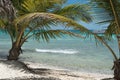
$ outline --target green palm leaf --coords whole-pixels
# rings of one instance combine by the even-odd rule
[[[70,18],[74,20],[78,20],[76,21],[81,20],[85,22],[91,22],[92,21],[91,17],[87,11],[89,11],[90,7],[87,5],[73,4],[66,6],[62,8],[55,11],[54,13],[57,14]]]
[[[4,28],[5,26],[5,25],[4,21],[0,19],[0,28]]]
[[[62,4],[63,5],[66,1],[67,0],[12,0],[13,4],[18,10],[18,14],[23,15],[28,13],[37,12],[50,12],[52,10],[56,10],[59,6],[60,8]]]
[[[81,32],[85,33],[89,33],[89,30],[84,27],[81,25],[77,23],[71,19],[67,18],[63,16],[58,15],[50,13],[32,13],[25,15],[18,18],[14,21],[16,28],[17,28],[20,26],[21,30],[22,29],[25,30],[28,26],[25,25],[29,25],[32,20],[38,18],[40,19],[40,21],[45,20],[49,21],[47,22],[52,21],[54,23],[61,23],[68,27],[69,27],[80,30]],[[21,27],[20,25],[21,25],[22,25]]]
[[[58,37],[63,37],[65,33],[66,34],[70,36],[74,36],[82,38],[85,38],[81,36],[80,35],[69,31],[61,30],[41,30],[39,31],[35,31],[33,34],[28,36],[28,38],[31,36],[33,36],[36,40],[40,41],[40,39],[41,39],[47,42],[51,39],[56,39]]]

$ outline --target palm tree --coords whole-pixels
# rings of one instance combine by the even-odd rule
[[[48,42],[51,38],[55,39],[56,37],[60,37],[64,34],[69,34],[67,35],[81,37],[80,35],[66,30],[52,29],[51,25],[52,26],[56,26],[59,24],[61,24],[65,26],[66,27],[71,27],[72,29],[76,29],[82,31],[80,32],[88,34],[91,32],[85,28],[81,25],[76,22],[76,20],[82,20],[86,22],[90,22],[91,20],[91,16],[87,13],[88,8],[86,8],[86,5],[82,5],[74,4],[62,7],[64,6],[62,6],[66,1],[67,0],[10,0],[1,0],[0,3],[1,4],[11,5],[9,10],[10,11],[6,10],[9,8],[2,5],[1,9],[2,7],[3,11],[2,10],[1,15],[5,15],[5,17],[0,17],[0,26],[4,28],[3,29],[7,31],[10,36],[12,44],[12,47],[9,52],[8,60],[17,60],[19,56],[22,51],[21,47],[29,38],[33,37],[37,40],[43,39],[44,40]],[[13,12],[12,13],[10,16],[9,13],[9,12]],[[14,7],[12,6],[11,2],[13,3]],[[5,12],[6,14],[2,13]],[[9,1],[9,4],[8,3]],[[16,15],[13,15],[14,14]],[[10,17],[10,20],[9,18]]]
[[[105,32],[105,37],[110,39],[111,38],[112,38],[113,33],[116,37],[118,42],[119,53],[120,55],[120,19],[119,21],[120,17],[119,13],[120,15],[120,10],[119,5],[120,7],[120,1],[118,0],[90,0],[93,2],[97,4],[97,7],[95,4],[95,8],[96,6],[98,10],[99,9],[102,8],[101,12],[106,13],[108,13],[106,14],[110,16],[105,17],[107,16],[102,15],[102,21],[100,21],[100,23],[107,22],[109,22],[110,23],[106,31]],[[116,80],[120,80],[120,56],[117,56],[117,53],[114,52],[110,46],[107,46],[112,53],[114,58],[114,79]],[[105,45],[108,45],[105,41],[101,39],[102,41],[100,42],[104,42]],[[96,15],[100,17],[101,17],[100,13],[99,15]]]

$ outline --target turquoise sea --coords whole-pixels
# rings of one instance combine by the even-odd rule
[[[43,41],[38,42],[33,39],[32,38],[28,40],[29,41],[25,43],[22,48],[24,52],[21,54],[20,59],[20,60],[25,61],[29,61],[44,64],[57,67],[63,68],[75,71],[82,71],[99,73],[112,74],[112,70],[111,69],[113,65],[113,58],[109,50],[101,44],[100,43],[97,47],[95,41],[93,37],[85,39],[82,39],[74,37],[70,37],[66,35],[64,37],[55,39],[51,39],[49,43],[47,43]],[[11,43],[8,35],[4,33],[0,33],[0,58],[6,58],[6,57],[11,46]],[[117,42],[115,38],[111,41],[113,42],[109,42],[109,45],[113,48],[116,53],[118,49],[117,46]]]

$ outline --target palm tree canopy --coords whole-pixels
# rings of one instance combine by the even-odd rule
[[[82,20],[86,22],[88,22],[92,21],[91,17],[87,11],[89,10],[89,7],[86,5],[82,5],[74,4],[66,6],[61,6],[67,1],[65,0],[28,0],[30,1],[26,0],[11,0],[13,1],[13,5],[18,4],[15,8],[17,9],[17,13],[19,17],[17,19],[16,18],[14,22],[16,29],[17,27],[16,31],[19,31],[19,30],[23,31],[27,29],[28,31],[29,29],[28,33],[32,31],[33,33],[34,31],[37,35],[39,33],[35,32],[36,30],[40,31],[40,34],[42,29],[42,31],[51,30],[51,26],[54,25],[64,24],[65,26],[69,26],[73,27],[74,25],[74,29],[82,30],[80,31],[84,33],[86,32],[88,35],[89,31],[81,25],[77,23],[74,21],[72,20]],[[29,34],[26,33],[26,35],[24,33],[24,36],[26,36]],[[12,34],[12,36],[17,36],[14,34]],[[17,32],[16,32],[16,34],[20,34]],[[57,32],[60,31],[59,29]]]
[[[64,3],[68,2],[66,1],[68,0],[28,0],[30,1],[26,0],[12,0],[14,5],[19,5],[17,6],[16,6],[19,15],[23,15],[28,13],[37,12],[45,12],[52,13],[60,15],[76,20],[82,20],[86,22],[88,22],[92,21],[91,16],[88,12],[88,11],[90,7],[87,5],[74,4],[65,6]]]
[[[62,4],[66,2],[66,0],[12,0],[13,4],[17,9],[18,10],[20,15],[21,15],[34,12],[48,12],[58,9],[56,8],[60,8]]]
[[[28,31],[33,32],[34,35],[39,34],[40,34],[42,30],[42,32],[48,31],[47,32],[52,29],[51,25],[56,25],[56,27],[58,23],[61,24],[59,23],[66,25],[64,26],[73,28],[74,25],[74,29],[81,30],[82,33],[89,34],[89,31],[81,25],[77,23],[73,20],[65,17],[63,16],[58,15],[50,13],[29,13],[31,14],[24,15],[15,19],[14,23],[15,23],[16,30],[17,32],[19,28],[20,31],[20,28],[22,32],[23,31],[27,28]],[[64,33],[62,29],[61,32],[61,33],[70,34],[68,35],[73,35],[73,34],[72,32],[64,31]],[[27,36],[27,34],[23,34],[26,36]],[[57,30],[57,32],[59,31],[61,30]],[[49,39],[45,40],[48,41],[48,40]],[[43,35],[42,33],[41,35]],[[74,36],[76,36],[75,34]],[[80,35],[79,37],[81,37]],[[52,38],[54,38],[53,36]],[[37,36],[38,38],[38,35]]]
[[[72,20],[82,20],[86,22],[88,22],[92,21],[91,17],[87,11],[89,10],[89,7],[86,5],[82,5],[74,4],[67,6],[63,6],[64,4],[67,0],[5,0],[1,0],[1,3],[2,7],[1,6],[0,8],[2,8],[0,14],[5,17],[3,18],[2,16],[0,20],[0,25],[1,27],[5,26],[5,28],[9,33],[10,35],[13,39],[14,40],[20,36],[19,33],[20,35],[19,31],[21,31],[21,34],[25,34],[24,32],[25,30],[29,30],[29,32],[27,33],[34,32],[35,30],[39,30],[39,31],[44,29],[44,31],[52,29],[49,27],[53,25],[58,25],[58,22],[66,26],[72,26],[70,27],[76,26],[80,26],[73,29],[75,29],[77,28],[81,30],[81,32],[85,33],[84,30],[87,32],[87,29],[83,27],[83,26],[79,24]],[[14,23],[13,20],[8,19],[10,16],[7,15],[11,15],[13,16],[12,19],[14,19]],[[8,5],[10,4],[12,6],[6,7],[5,8],[5,4]],[[14,8],[11,3],[11,2],[12,1]],[[6,11],[11,12],[9,13],[5,12]],[[15,18],[15,16],[16,12],[17,14]],[[6,1],[6,3],[2,3]],[[5,15],[4,12],[6,13]],[[8,22],[11,21],[10,23]],[[34,30],[32,30],[33,28]],[[59,29],[58,31],[60,31]]]

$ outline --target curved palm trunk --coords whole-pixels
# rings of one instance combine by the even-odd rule
[[[24,43],[26,40],[27,39],[22,38],[23,33],[22,33],[20,34],[19,35],[19,36],[16,41],[12,43],[12,47],[9,51],[8,61],[9,60],[18,60],[19,55],[22,53],[22,49],[21,48]]]
[[[23,52],[22,51],[21,46],[17,46],[15,45],[17,44],[13,43],[12,47],[9,51],[8,61],[9,60],[18,60],[19,55]]]
[[[114,61],[114,79],[116,80],[120,80],[120,60],[116,60],[118,61]]]
[[[120,80],[120,58],[118,60],[114,61],[114,69],[113,67],[114,71],[114,79],[116,80]],[[118,45],[119,49],[119,55],[120,53],[120,36],[117,36]],[[120,55],[118,56],[120,57]]]
[[[11,24],[7,26],[6,25],[6,29],[8,32],[9,33],[9,27],[12,27],[10,26],[12,23],[15,17],[16,13],[16,12],[12,4],[11,0],[0,0],[0,6],[2,11],[3,9],[3,13],[4,12],[2,16],[6,18],[6,16],[9,21],[9,24]],[[20,53],[20,51],[21,47],[16,47],[14,43],[12,46],[12,47],[9,52],[8,60],[17,60]],[[7,29],[8,29],[8,30],[7,30]]]

